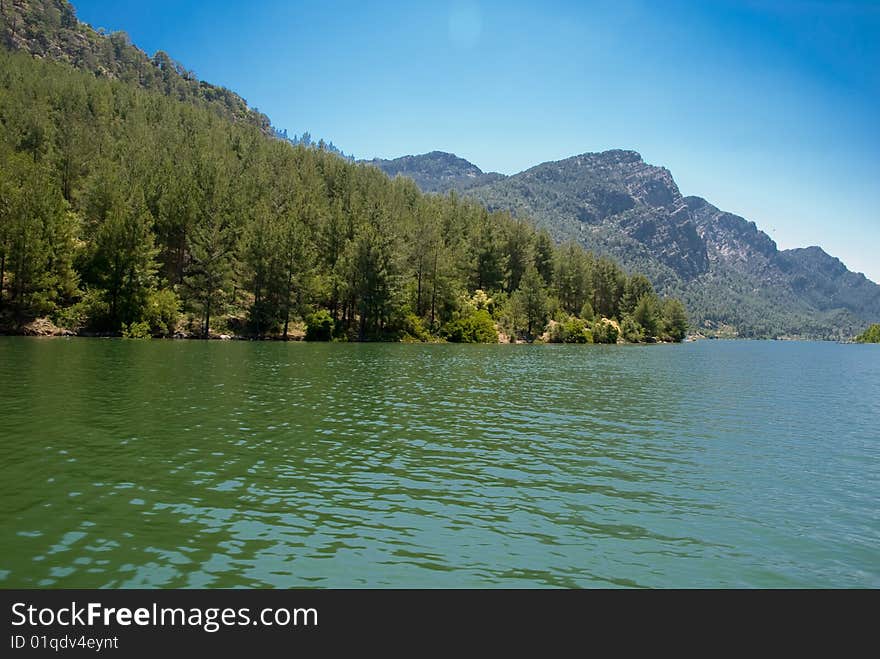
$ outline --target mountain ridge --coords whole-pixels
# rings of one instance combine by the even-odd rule
[[[357,162],[378,167],[391,177],[404,176],[413,179],[423,192],[441,192],[452,186],[463,189],[502,179],[505,175],[494,172],[485,173],[480,168],[466,160],[448,152],[436,150],[425,154],[403,156],[389,160],[375,158],[371,160],[361,160]]]

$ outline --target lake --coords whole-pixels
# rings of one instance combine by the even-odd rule
[[[786,342],[706,341],[685,345],[621,346],[425,345],[2,338],[0,346],[0,587],[880,587],[880,346]]]

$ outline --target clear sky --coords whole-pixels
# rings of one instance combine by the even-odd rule
[[[702,195],[715,205],[753,220],[784,248],[818,244],[856,270],[880,283],[880,1],[749,0],[561,2],[477,1],[306,2],[219,0],[191,2],[180,0],[75,0],[79,18],[97,27],[125,30],[148,54],[162,48],[205,80],[231,88],[268,115],[276,127],[324,138],[357,157],[393,157],[436,150],[455,152],[485,170],[512,174],[540,162],[616,147],[638,150],[650,163],[669,167],[684,194]]]

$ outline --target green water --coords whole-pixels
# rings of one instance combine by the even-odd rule
[[[880,347],[813,343],[721,342],[639,347],[561,346],[352,345],[0,338],[0,587],[222,587],[359,586],[436,587],[655,586],[880,586]]]

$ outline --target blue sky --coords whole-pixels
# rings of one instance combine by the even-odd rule
[[[880,2],[728,1],[495,2],[468,0],[433,2],[296,2],[75,0],[79,18],[99,28],[123,29],[149,54],[162,48],[203,79],[229,87],[267,114],[277,127],[328,139],[356,157],[394,157],[437,149],[454,152],[486,170],[513,173],[544,161],[611,148],[637,149],[650,163],[669,167],[684,194],[702,195],[715,205],[753,220],[784,248],[818,244],[856,270],[880,283]]]

